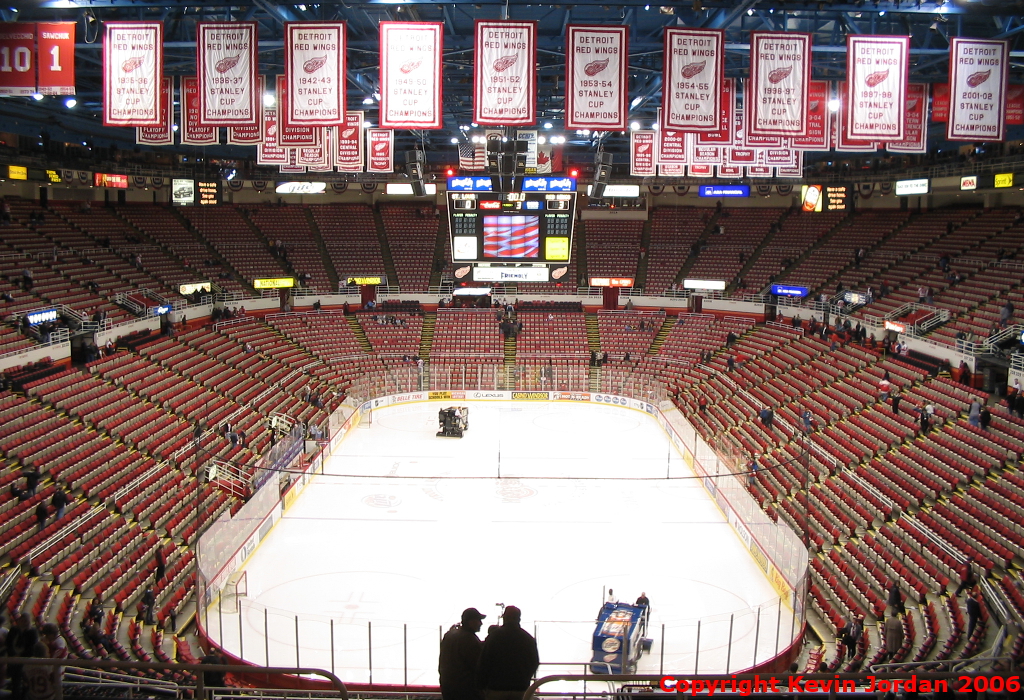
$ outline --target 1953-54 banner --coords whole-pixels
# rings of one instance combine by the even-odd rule
[[[1004,139],[1005,119],[1005,102],[1009,55],[1008,43],[1004,40],[966,39],[957,37],[952,40],[949,69],[950,81],[950,103],[947,127],[947,139],[973,141],[1000,141]]]
[[[750,53],[751,69],[751,86],[747,94],[751,99],[746,108],[749,114],[748,135],[806,137],[808,125],[808,90],[811,74],[811,34],[796,33],[752,32]]]
[[[202,22],[197,25],[197,72],[200,100],[200,119],[204,126],[248,126],[257,124],[259,116],[258,106],[260,98],[257,87],[257,22]]]
[[[104,126],[159,126],[161,122],[160,97],[161,79],[163,71],[163,22],[109,22],[104,24],[105,31],[103,53]]]
[[[381,56],[380,75],[380,126],[388,128],[431,129],[442,129],[442,70],[443,22],[381,22],[379,35]]]
[[[366,129],[368,145],[367,172],[384,173],[390,173],[394,171],[394,130],[384,129]]]
[[[570,129],[622,130],[627,128],[628,56],[628,26],[612,26],[569,25],[567,32],[566,99],[565,128]]]
[[[344,22],[288,22],[285,26],[285,74],[287,86],[287,101],[284,121],[294,126],[329,126],[343,123],[346,103],[345,98],[346,77],[345,68],[346,31]]]
[[[719,130],[724,70],[724,32],[720,30],[669,28],[665,30],[663,98],[663,126],[690,132],[713,132]]]
[[[474,122],[485,125],[531,125],[535,123],[536,101],[536,21],[519,21],[477,20],[475,28],[474,77]]]
[[[863,140],[903,141],[904,137],[906,96],[908,80],[910,38],[906,36],[878,36],[848,35],[847,40],[847,79],[848,93],[845,100],[846,116],[846,140]]]

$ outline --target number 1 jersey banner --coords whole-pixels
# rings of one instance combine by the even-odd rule
[[[748,90],[748,97],[752,98],[746,107],[749,114],[748,135],[761,136],[806,136],[808,127],[808,90],[811,74],[811,35],[799,33],[752,32],[750,55],[752,84]]]
[[[199,84],[201,124],[208,126],[249,126],[257,124],[259,115],[257,107],[260,96],[257,89],[257,22],[202,22],[197,25],[197,71]]]
[[[568,29],[567,48],[566,89],[567,99],[565,121],[565,129],[623,130],[627,128],[628,56],[628,26],[613,26],[570,25]]]
[[[38,87],[38,93],[45,95],[76,95],[74,48],[76,24],[72,22],[37,23]]]
[[[346,26],[344,22],[287,22],[285,30],[285,77],[287,86],[284,122],[292,126],[330,126],[343,124],[346,104],[345,95],[346,79],[345,70]]]
[[[847,79],[848,93],[845,100],[846,116],[846,139],[852,141],[882,140],[895,142],[904,140],[906,99],[908,82],[910,38],[905,36],[875,36],[849,35],[847,39]]]
[[[1007,42],[1003,40],[957,38],[953,38],[950,50],[950,105],[947,126],[947,139],[973,141],[1000,141],[1004,140],[1005,116],[1005,101],[1009,55]]]
[[[443,22],[380,22],[380,45],[381,57],[380,74],[381,92],[380,126],[388,128],[429,129],[442,129],[442,70]]]
[[[367,172],[376,173],[390,173],[394,171],[394,130],[374,128],[366,130],[368,143]]]
[[[669,28],[665,30],[663,100],[663,126],[690,132],[715,132],[719,130],[724,72],[724,32],[720,30]]]
[[[475,26],[474,72],[474,122],[485,125],[531,125],[535,123],[536,99],[536,21],[519,21],[477,20]]]
[[[161,79],[163,71],[163,22],[109,22],[104,24],[103,68],[104,114],[103,120],[104,126],[159,126],[161,122],[160,97]]]

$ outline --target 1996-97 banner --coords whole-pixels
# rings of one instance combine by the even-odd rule
[[[442,129],[442,72],[443,22],[380,22],[381,80],[380,125],[387,128]]]
[[[163,22],[109,22],[104,24],[105,33],[103,50],[104,126],[157,126],[161,125],[160,93],[163,70]]]
[[[908,79],[910,38],[906,36],[877,36],[849,35],[847,39],[847,64],[846,129],[845,138],[852,141],[863,140],[903,141],[904,137],[906,100]]]
[[[628,27],[622,26],[569,25],[567,32],[566,98],[565,127],[571,129],[625,130],[627,125],[628,59]]]
[[[253,126],[257,124],[258,116],[257,104],[260,97],[257,93],[257,22],[209,22],[197,24],[197,74],[199,87],[201,124],[208,126]]]
[[[342,124],[345,114],[345,59],[346,39],[344,22],[290,22],[285,24],[285,75],[287,87],[287,102],[284,121],[293,126],[329,126]]]
[[[536,118],[536,21],[505,21],[477,20],[475,28],[474,75],[474,122],[486,125],[533,125]]]
[[[665,30],[663,97],[663,126],[690,132],[714,132],[719,130],[724,70],[724,32],[720,30],[669,28]]]
[[[811,35],[799,33],[751,32],[751,64],[752,88],[747,95],[752,98],[747,108],[749,115],[748,134],[762,136],[806,136],[808,127],[808,87],[811,75]]]
[[[947,124],[947,139],[973,141],[982,140],[995,141],[1003,140],[1005,125],[1005,103],[1009,54],[1006,40],[967,39],[953,38],[950,50],[950,87],[949,116]]]

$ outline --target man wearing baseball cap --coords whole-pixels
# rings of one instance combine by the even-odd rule
[[[507,606],[502,614],[503,624],[488,635],[481,652],[477,678],[479,687],[484,690],[484,700],[522,700],[524,692],[529,687],[539,665],[539,656],[535,639],[520,626],[521,610],[514,606]]]
[[[485,616],[475,608],[468,608],[462,612],[461,624],[453,625],[441,641],[438,669],[443,700],[481,700],[481,695],[475,683],[475,675],[480,655],[482,643],[476,634],[481,628]]]

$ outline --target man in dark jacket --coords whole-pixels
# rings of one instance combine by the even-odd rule
[[[539,657],[535,639],[520,626],[521,610],[514,606],[509,606],[504,609],[502,626],[492,631],[484,642],[477,674],[478,685],[484,692],[484,700],[521,700],[524,692],[529,686],[539,664]]]
[[[445,635],[441,642],[438,669],[443,700],[480,700],[482,694],[476,685],[475,676],[483,644],[476,634],[481,628],[484,617],[476,608],[468,608],[462,612],[460,625],[453,626]]]

